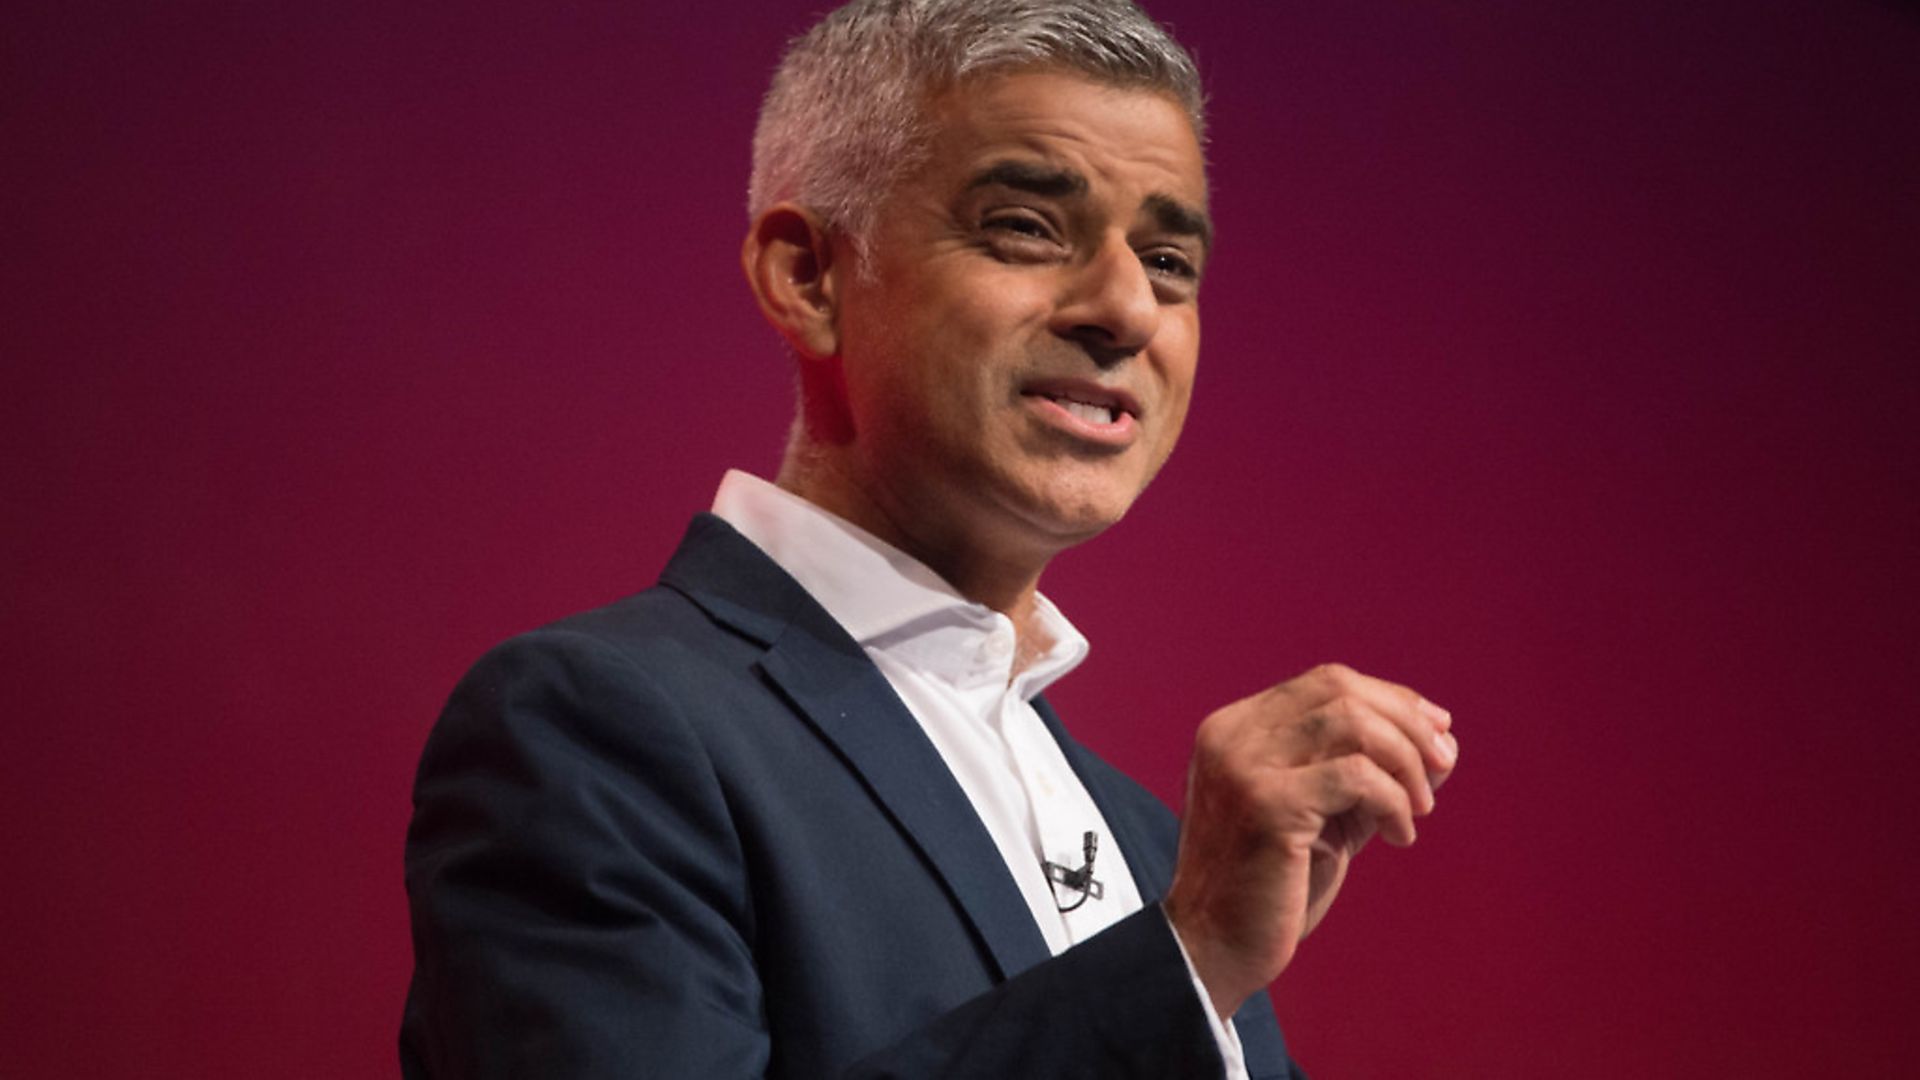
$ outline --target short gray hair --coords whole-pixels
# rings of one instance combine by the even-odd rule
[[[1185,107],[1197,137],[1204,137],[1204,98],[1195,62],[1170,34],[1129,0],[855,0],[833,12],[790,44],[764,100],[754,138],[748,212],[755,218],[774,203],[792,200],[822,216],[828,225],[849,235],[863,254],[881,200],[924,159],[930,133],[924,113],[928,97],[970,76],[1003,69],[1049,68],[1079,73],[1106,84],[1164,92]]]

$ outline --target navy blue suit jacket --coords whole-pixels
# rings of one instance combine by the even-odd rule
[[[655,589],[507,641],[482,659],[456,688],[422,755],[405,858],[417,961],[400,1038],[405,1077],[698,1078],[1219,1076],[1219,1057],[1172,932],[1157,903],[1053,958],[992,840],[931,743],[863,651],[798,584],[724,522],[705,514],[696,519]],[[1035,704],[1103,813],[1146,898],[1160,897],[1170,881],[1178,825],[1158,800],[1071,739],[1043,700]],[[1264,994],[1235,1018],[1254,1078],[1295,1076]]]

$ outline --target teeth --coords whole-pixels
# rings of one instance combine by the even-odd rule
[[[1120,415],[1118,407],[1097,405],[1064,398],[1052,398],[1056,403],[1071,414],[1086,422],[1096,424],[1116,424]]]
[[[1071,414],[1089,423],[1102,424],[1113,422],[1110,409],[1072,400],[1063,400],[1059,403]]]

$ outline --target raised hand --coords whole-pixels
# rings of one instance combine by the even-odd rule
[[[1175,877],[1163,906],[1221,1016],[1230,1016],[1246,998],[1275,979],[1332,904],[1352,859],[1377,832],[1398,847],[1415,842],[1415,819],[1433,811],[1434,792],[1453,770],[1459,752],[1449,713],[1405,687],[1370,677],[1338,664],[1327,664],[1209,715],[1196,737]]]

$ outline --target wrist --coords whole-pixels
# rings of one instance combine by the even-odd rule
[[[1250,980],[1238,969],[1242,967],[1234,951],[1197,925],[1201,921],[1178,909],[1177,903],[1170,897],[1161,904],[1190,973],[1217,1017],[1228,1022],[1244,1003],[1265,984],[1263,980]]]

